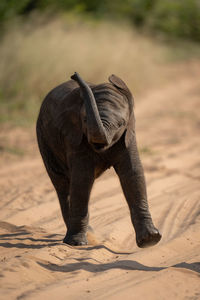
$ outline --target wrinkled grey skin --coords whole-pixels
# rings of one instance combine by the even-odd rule
[[[132,95],[125,83],[114,74],[109,77],[110,83],[95,85],[86,83],[76,72],[71,80],[56,87],[47,95],[42,104],[37,123],[37,135],[39,147],[46,169],[55,188],[58,196],[62,213],[67,229],[64,242],[71,245],[87,245],[86,233],[88,228],[88,205],[90,194],[94,181],[98,177],[108,168],[113,166],[120,180],[121,185],[130,210],[131,219],[136,233],[136,242],[139,247],[147,247],[156,244],[161,238],[159,231],[154,227],[148,206],[145,179],[137,148],[135,132],[135,124]]]

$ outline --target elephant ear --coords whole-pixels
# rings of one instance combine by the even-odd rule
[[[135,135],[135,121],[134,112],[132,112],[132,113],[129,120],[125,133],[125,144],[127,148],[128,148],[132,139],[134,139]]]
[[[123,94],[125,95],[128,100],[129,104],[129,119],[125,134],[125,141],[126,147],[128,147],[130,143],[131,139],[133,139],[135,135],[135,120],[133,108],[134,106],[134,102],[133,97],[129,89],[122,79],[121,81],[121,79],[114,74],[109,77],[109,81]]]
[[[110,75],[108,79],[109,79],[110,83],[112,83],[116,88],[120,90],[120,92],[126,96],[129,102],[130,114],[131,115],[133,108],[134,104],[133,97],[129,89],[123,80],[121,79],[117,76],[113,74],[111,75]]]
[[[61,135],[66,139],[68,143],[74,146],[79,146],[82,140],[83,134],[81,119],[80,113],[81,111],[82,101],[80,97],[80,91],[73,92],[68,96],[64,100],[61,109],[56,116],[55,124],[54,124],[57,129],[58,130],[60,135]],[[75,90],[79,90],[79,87],[78,89]]]
[[[108,77],[110,78],[108,78],[111,83],[118,88],[123,90],[127,90],[129,91],[128,87],[126,85],[123,80],[122,80],[118,77],[115,75],[113,74]]]

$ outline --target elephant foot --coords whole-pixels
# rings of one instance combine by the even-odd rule
[[[148,247],[153,246],[159,242],[162,236],[161,235],[157,229],[153,226],[145,227],[144,227],[136,233],[136,238],[137,246],[141,248],[145,248]]]
[[[88,243],[86,236],[84,233],[73,234],[67,233],[64,239],[63,240],[64,243],[74,246],[80,246],[87,245]]]

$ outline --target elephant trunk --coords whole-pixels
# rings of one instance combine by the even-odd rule
[[[81,78],[79,74],[75,72],[73,76],[70,77],[74,80],[79,84],[84,101],[86,110],[87,120],[87,126],[88,142],[94,144],[98,144],[109,145],[110,141],[108,134],[105,129],[101,120],[96,102],[92,91],[88,84]]]

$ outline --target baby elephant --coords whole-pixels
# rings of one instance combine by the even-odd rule
[[[37,123],[37,135],[39,147],[46,169],[57,193],[62,213],[67,229],[64,243],[72,245],[87,245],[86,233],[88,228],[88,203],[94,180],[98,177],[108,168],[113,166],[120,180],[122,188],[130,210],[131,219],[136,233],[136,242],[139,247],[147,247],[158,243],[161,238],[159,231],[154,227],[148,206],[145,181],[144,175],[137,148],[135,130],[135,123],[132,94],[124,82],[114,74],[109,77],[109,83],[98,84],[98,85],[86,83],[79,74],[75,73],[70,80],[56,87],[47,95],[42,104]]]

